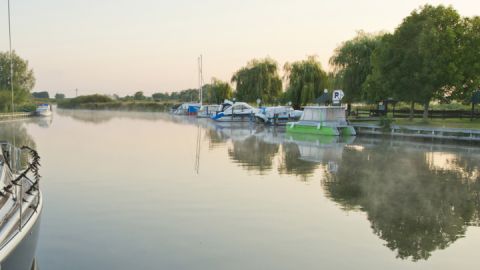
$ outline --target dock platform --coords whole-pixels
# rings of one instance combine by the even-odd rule
[[[386,129],[380,125],[364,123],[352,123],[358,135],[387,135],[399,137],[426,138],[445,140],[450,140],[469,141],[480,142],[480,130],[468,129],[452,128],[432,127],[410,126],[391,125],[388,129]]]

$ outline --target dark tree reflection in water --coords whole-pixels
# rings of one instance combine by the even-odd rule
[[[429,164],[428,153],[409,148],[397,147],[391,147],[385,144],[381,144],[370,148],[368,147],[361,149],[345,147],[343,154],[341,166],[336,174],[329,174],[324,180],[324,186],[329,197],[347,209],[359,208],[366,212],[374,233],[387,242],[385,246],[397,251],[398,257],[404,259],[410,258],[415,261],[429,258],[432,252],[439,249],[444,249],[464,235],[468,225],[479,225],[479,200],[480,182],[477,166],[469,160],[459,159],[452,161],[459,166],[450,166],[436,167]]]
[[[254,170],[262,173],[268,170],[272,170],[273,159],[277,154],[279,150],[279,145],[275,144],[265,143],[260,139],[254,136],[252,136],[244,140],[233,140],[233,147],[229,148],[228,153],[231,158],[236,161],[249,170]]]
[[[284,143],[283,146],[283,153],[282,157],[281,162],[278,169],[281,174],[285,174],[294,175],[301,177],[302,181],[308,181],[309,177],[312,177],[315,171],[319,165],[317,162],[308,161],[301,159],[301,154],[299,146],[295,143]]]

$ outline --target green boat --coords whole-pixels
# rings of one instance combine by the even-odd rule
[[[329,136],[355,136],[356,134],[355,129],[347,122],[345,114],[345,108],[337,106],[309,106],[304,108],[304,111],[302,116],[298,122],[291,122],[287,123],[287,132],[291,133],[310,134]]]

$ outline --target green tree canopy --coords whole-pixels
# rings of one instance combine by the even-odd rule
[[[146,98],[143,92],[144,91],[137,91],[134,95],[134,99],[137,100],[145,100]]]
[[[236,84],[236,97],[240,100],[247,102],[254,102],[259,98],[266,103],[271,103],[277,100],[280,96],[282,92],[282,82],[278,72],[277,62],[269,58],[259,60],[255,59],[249,62],[246,67],[243,67],[234,74],[231,81]]]
[[[462,79],[458,86],[452,94],[452,97],[458,100],[465,101],[470,101],[474,90],[480,89],[480,17],[475,17],[471,18],[465,18],[463,21],[463,25],[464,29],[462,41],[461,52],[459,56],[460,58],[462,74]]]
[[[225,99],[229,99],[233,96],[233,91],[229,83],[213,78],[212,83],[204,86],[204,97],[206,97],[205,103],[206,102],[216,104],[221,104]]]
[[[55,95],[55,99],[59,100],[64,99],[65,99],[65,94],[61,93],[56,93]]]
[[[48,92],[46,91],[42,91],[40,92],[33,92],[32,95],[34,98],[45,99],[49,99],[50,97]]]
[[[347,102],[365,100],[366,96],[364,88],[364,84],[368,76],[372,71],[371,57],[374,51],[381,43],[383,34],[368,34],[364,32],[359,32],[356,37],[343,43],[337,48],[330,60],[330,64],[334,67],[335,78],[338,79],[340,87],[346,94],[344,100]]]
[[[311,56],[304,60],[285,64],[284,68],[285,72],[285,77],[288,81],[288,85],[286,94],[287,98],[291,101],[294,107],[298,108],[303,105],[314,102],[316,98],[320,96],[328,84],[328,77],[326,72],[322,69],[321,64],[315,56]]]
[[[421,8],[412,12],[395,31],[392,35],[385,38],[386,44],[374,53],[373,60],[373,69],[372,76],[368,82],[370,89],[390,89],[395,96],[401,100],[412,102],[419,102],[423,104],[425,109],[424,118],[428,117],[428,109],[430,101],[434,99],[440,100],[446,98],[461,78],[461,71],[459,63],[460,59],[462,30],[461,17],[452,7],[426,5]]]
[[[169,94],[167,93],[159,93],[161,92],[152,94],[152,98],[155,100],[169,100],[170,98]]]
[[[15,105],[20,105],[26,102],[30,97],[30,92],[33,88],[35,84],[35,79],[33,70],[29,68],[27,60],[22,60],[14,51],[12,55],[13,65],[13,79],[14,101]],[[4,111],[11,110],[11,95],[10,72],[10,54],[7,52],[0,52],[0,111]]]

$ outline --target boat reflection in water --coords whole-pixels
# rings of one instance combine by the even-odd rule
[[[480,149],[466,146],[434,144],[417,142],[370,139],[350,137],[346,138],[296,135],[289,135],[278,129],[252,126],[218,126],[206,125],[206,133],[214,142],[231,140],[231,146],[228,150],[229,157],[245,169],[263,174],[275,169],[281,174],[297,175],[301,181],[309,181],[319,178],[327,197],[334,201],[345,211],[365,212],[374,233],[383,240],[388,248],[396,252],[398,258],[415,261],[428,259],[433,251],[447,248],[453,243],[464,236],[469,226],[480,226]]]
[[[454,243],[463,248],[478,233],[478,229],[464,241],[459,241],[466,233],[469,228],[480,226],[480,148],[467,146],[365,138],[346,138],[292,135],[286,134],[283,128],[267,127],[245,123],[225,123],[219,124],[208,119],[198,119],[190,117],[177,117],[166,114],[150,114],[94,112],[59,112],[59,117],[69,116],[83,122],[96,123],[109,120],[113,117],[142,119],[159,125],[158,134],[172,128],[177,130],[164,136],[177,136],[179,132],[185,132],[189,135],[170,141],[185,144],[185,138],[189,139],[188,145],[194,145],[194,135],[200,130],[202,145],[206,145],[196,157],[229,158],[237,166],[251,174],[257,174],[263,177],[250,177],[248,185],[255,185],[255,179],[269,179],[264,184],[284,176],[286,181],[298,180],[298,185],[318,183],[321,189],[317,196],[326,196],[334,205],[318,205],[321,210],[328,209],[332,215],[319,217],[332,227],[337,225],[349,228],[350,225],[331,223],[337,213],[343,211],[356,214],[342,216],[341,221],[353,220],[352,231],[364,233],[363,221],[367,221],[374,236],[370,244],[377,245],[377,236],[391,252],[387,251],[401,260],[424,261],[435,256],[429,263],[438,263],[442,259],[455,261],[459,254],[450,246]],[[314,247],[320,248],[325,244],[342,250],[344,241],[359,247],[366,240],[362,233],[357,239],[355,235],[339,236],[335,235]],[[220,182],[227,172],[218,167],[218,171],[210,172],[200,170],[200,175],[221,174]],[[324,236],[326,232],[313,228],[308,235],[308,239],[312,239],[312,233]],[[207,163],[195,162],[197,166],[204,164],[216,169],[216,160]],[[446,249],[453,251],[446,254],[433,252]],[[423,264],[410,264],[406,262],[404,269]],[[183,151],[189,154],[195,152],[193,148]],[[185,170],[188,164],[183,162],[180,170]],[[309,209],[305,216],[317,214]],[[307,241],[302,240],[300,244],[309,247]],[[318,218],[313,220],[314,226],[319,224]],[[339,232],[332,228],[332,234]],[[190,223],[186,228],[190,233]],[[280,201],[284,194],[279,193]],[[386,264],[385,269],[393,264]],[[463,249],[462,252],[473,252]]]

